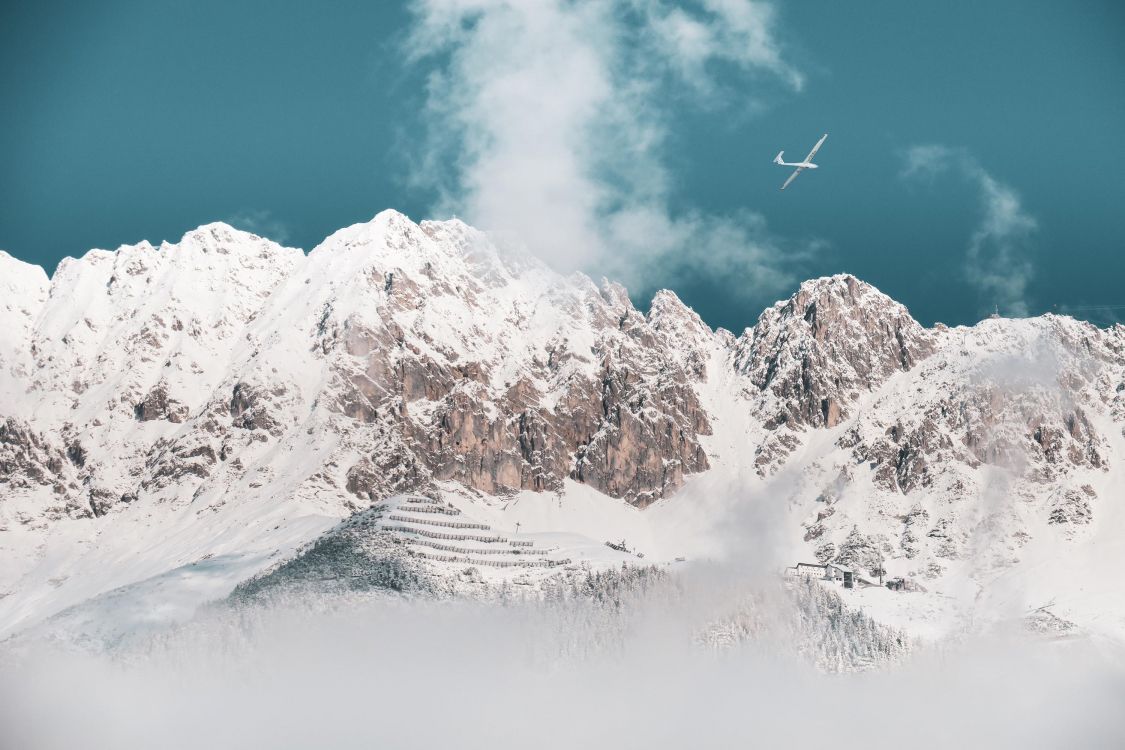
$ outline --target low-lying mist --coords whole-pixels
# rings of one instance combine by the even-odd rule
[[[353,748],[793,747],[1032,748],[1125,746],[1125,722],[1119,709],[1125,694],[1125,668],[1118,652],[1089,641],[1048,642],[1012,633],[919,650],[879,669],[827,675],[802,658],[792,627],[776,627],[796,616],[779,589],[743,590],[704,569],[590,601],[556,597],[488,603],[372,593],[281,597],[268,604],[216,604],[186,625],[109,645],[22,639],[0,647],[0,746],[16,748]],[[733,600],[741,602],[746,638],[722,641],[700,636],[707,622],[732,615]]]

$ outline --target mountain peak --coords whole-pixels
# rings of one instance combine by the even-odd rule
[[[372,222],[384,225],[388,225],[405,222],[413,225],[414,223],[407,215],[393,208],[388,208],[378,212],[373,218]]]
[[[603,299],[613,308],[619,308],[632,309],[632,304],[627,290],[623,285],[618,282],[610,280],[606,277],[602,277],[599,291]]]
[[[790,298],[774,305],[790,305],[795,309],[803,309],[810,305],[829,305],[838,307],[893,308],[895,312],[905,312],[906,308],[868,282],[862,281],[852,274],[843,273],[834,275],[816,278],[804,281]]]
[[[185,233],[185,237],[196,235],[204,235],[210,233],[218,233],[227,235],[238,234],[254,236],[258,236],[251,232],[245,230],[241,230],[223,221],[215,221],[203,224]]]
[[[799,285],[799,289],[806,290],[815,290],[846,289],[853,292],[859,289],[874,289],[874,286],[849,273],[841,273],[807,279]]]
[[[670,309],[680,309],[691,310],[682,301],[675,292],[669,289],[660,289],[654,294],[649,313],[661,310]]]
[[[206,253],[214,250],[221,254],[225,254],[230,251],[238,252],[244,250],[258,253],[265,249],[276,251],[285,251],[294,252],[296,248],[288,248],[269,238],[258,235],[252,232],[236,228],[222,221],[204,224],[185,233],[178,243],[162,243],[161,250],[174,252],[184,247],[199,247]],[[148,245],[144,240],[137,247]]]
[[[653,297],[647,317],[649,322],[655,330],[673,329],[690,330],[694,332],[702,332],[711,333],[711,329],[694,310],[685,304],[673,291],[666,289],[660,289]]]
[[[46,286],[48,279],[46,272],[42,266],[24,261],[3,250],[0,250],[0,283],[6,282],[14,286],[18,284],[22,285],[31,283],[32,284]]]
[[[848,406],[863,392],[875,388],[896,371],[907,370],[932,351],[931,334],[909,315],[905,307],[870,285],[847,273],[805,281],[789,299],[777,302],[762,313],[756,325],[742,336],[736,349],[737,365],[761,390],[776,399],[776,412],[771,418],[772,424],[834,426],[846,415]]]

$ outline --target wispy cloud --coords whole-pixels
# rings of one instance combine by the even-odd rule
[[[285,244],[290,239],[291,235],[288,225],[273,215],[271,211],[260,209],[246,209],[224,219],[225,223],[229,224],[235,228],[250,232],[274,241],[280,244]]]
[[[1026,242],[1038,227],[1035,219],[1024,210],[1018,194],[1008,185],[996,179],[966,150],[937,144],[916,145],[907,151],[903,176],[911,179],[931,177],[950,171],[976,185],[983,213],[980,223],[971,235],[965,261],[966,278],[988,299],[1012,314],[1020,316],[1028,314],[1027,287],[1034,274],[1034,266],[1026,254]]]
[[[754,78],[799,91],[804,77],[786,61],[776,36],[773,6],[751,0],[704,0],[687,6],[656,0],[606,0],[578,3],[561,0],[415,0],[416,25],[407,47],[413,59],[434,65],[427,89],[427,135],[417,179],[441,193],[435,214],[458,214],[482,228],[510,234],[557,267],[598,269],[634,284],[647,285],[670,268],[686,266],[700,273],[718,267],[725,278],[737,273],[746,291],[770,291],[789,282],[792,259],[755,213],[717,216],[672,204],[672,183],[665,152],[671,114],[666,105],[670,93],[717,106],[725,91],[711,70],[717,65],[740,72],[739,86]]]

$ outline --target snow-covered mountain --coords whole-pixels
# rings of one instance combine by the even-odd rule
[[[922,327],[901,304],[847,274],[808,281],[739,335],[710,328],[670,291],[661,291],[643,314],[620,285],[560,274],[457,221],[415,223],[390,210],[330,236],[308,255],[222,224],[201,226],[176,244],[127,246],[63,261],[53,276],[0,252],[0,635],[19,631],[63,610],[111,596],[138,601],[138,616],[186,617],[199,602],[228,594],[239,582],[315,552],[317,540],[344,539],[363,554],[390,546],[419,573],[467,586],[549,578],[579,566],[619,566],[623,560],[676,564],[679,557],[743,559],[769,569],[803,561],[837,562],[873,580],[880,570],[917,581],[926,591],[897,596],[880,587],[847,592],[873,616],[927,635],[988,620],[1021,617],[1040,608],[1088,631],[1125,636],[1125,601],[1113,574],[1125,560],[1122,467],[1125,456],[1125,326],[1103,329],[1065,317],[985,320],[973,327]]]

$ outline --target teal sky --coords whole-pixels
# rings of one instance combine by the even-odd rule
[[[774,33],[787,62],[805,77],[800,91],[774,78],[711,66],[718,93],[707,101],[666,91],[660,120],[667,133],[659,154],[669,176],[668,201],[675,209],[719,216],[760,212],[780,248],[813,248],[785,262],[796,279],[849,270],[906,304],[922,322],[966,323],[1012,301],[973,277],[969,246],[985,220],[979,178],[984,174],[1015,196],[1034,229],[1005,236],[997,270],[1010,259],[1030,270],[1018,296],[1029,313],[1096,305],[1125,305],[1125,95],[1125,4],[1023,0],[920,2],[870,1],[779,4]],[[308,250],[333,230],[394,206],[417,220],[431,216],[440,198],[433,184],[415,180],[428,121],[427,82],[450,61],[444,52],[411,62],[403,50],[416,19],[407,7],[389,2],[44,2],[4,2],[0,18],[0,248],[52,270],[62,256],[142,240],[174,240],[198,224],[222,219]],[[644,285],[672,287],[711,324],[739,330],[780,294],[774,288],[748,291],[737,274],[697,270],[690,263],[651,273]],[[788,172],[769,163],[778,150],[799,158],[826,131],[831,134],[817,160],[823,168],[778,191]],[[911,147],[940,143],[962,165],[904,177]],[[1116,319],[1105,309],[1080,312],[1101,325]],[[631,289],[642,307],[653,289]],[[603,272],[595,257],[586,270]]]

